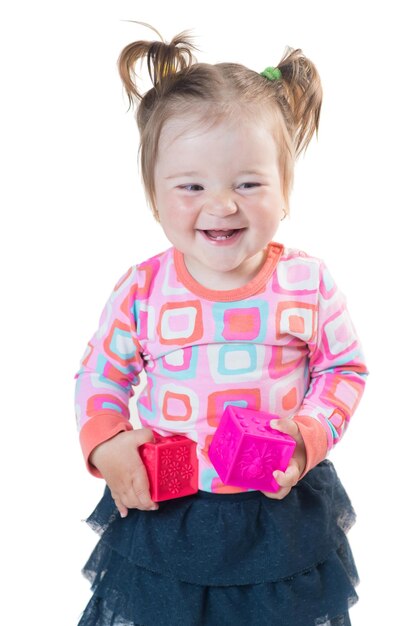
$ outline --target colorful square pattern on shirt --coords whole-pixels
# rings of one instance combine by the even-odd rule
[[[90,397],[87,402],[86,413],[88,417],[94,417],[103,413],[116,412],[126,418],[129,418],[129,411],[122,401],[119,401],[114,395],[98,394]]]
[[[273,413],[282,418],[292,416],[300,406],[303,400],[305,390],[304,379],[304,369],[303,364],[295,370],[291,374],[280,379],[270,387],[269,412]]]
[[[337,292],[337,287],[334,281],[327,268],[323,267],[322,279],[319,284],[320,297],[325,301],[332,299]]]
[[[202,312],[201,303],[195,299],[194,301],[189,301],[169,303],[164,304],[161,308],[157,331],[162,345],[182,345],[199,340],[203,334]]]
[[[361,391],[361,385],[356,381],[351,379],[347,376],[339,376],[331,380],[325,389],[326,393],[332,400],[335,405],[341,409],[343,413],[351,415],[356,409],[360,391]]]
[[[287,334],[292,335],[306,342],[310,341],[313,339],[316,328],[316,305],[309,304],[297,301],[285,301],[278,304],[276,314],[276,334],[277,338]]]
[[[314,259],[310,260],[302,257],[299,257],[287,260],[281,260],[277,268],[276,276],[277,282],[273,280],[273,290],[289,294],[300,295],[305,295],[309,293],[316,293],[318,287],[319,273],[319,262]]]
[[[117,320],[115,320],[104,342],[105,353],[112,359],[116,360],[122,367],[136,362],[136,358],[137,346],[132,338],[130,327]]]
[[[174,429],[173,422],[188,422],[188,430],[190,425],[196,422],[199,410],[199,400],[197,395],[191,388],[173,383],[173,384],[164,385],[160,390],[159,397],[159,404],[162,414],[159,422],[159,426]]]
[[[225,409],[228,405],[232,405],[259,410],[260,406],[260,390],[257,388],[253,389],[249,388],[243,388],[237,389],[235,388],[211,393],[208,397],[207,420],[209,425],[216,428]]]
[[[211,376],[216,383],[247,382],[245,381],[259,380],[263,374],[266,347],[262,345],[244,344],[232,343],[221,345],[209,345],[207,349]]]
[[[345,310],[337,313],[324,324],[324,337],[325,335],[324,346],[325,352],[328,358],[335,358],[336,355],[340,356],[352,350],[355,345],[355,336],[350,319]]]
[[[112,387],[122,390],[125,392],[129,391],[131,385],[136,385],[139,381],[139,376],[133,373],[132,368],[119,366],[117,368],[103,355],[98,355],[96,368],[99,375],[97,382],[92,378],[92,386],[97,388]]]
[[[140,265],[137,268],[137,282],[136,286],[137,290],[136,293],[137,297],[141,298],[145,298],[149,296],[151,284],[154,278],[160,267],[160,262],[157,256]]]
[[[136,329],[138,340],[146,339],[151,341],[154,337],[155,333],[155,308],[151,305],[146,304],[137,298],[132,305],[132,312],[133,316],[136,321]]]
[[[138,413],[140,417],[150,422],[157,420],[158,416],[158,413],[156,405],[156,384],[155,375],[147,371],[147,384],[138,397],[137,404]]]
[[[170,296],[180,294],[187,293],[187,291],[183,284],[178,280],[173,259],[171,259],[167,264],[163,279],[161,288],[163,296]]]
[[[260,299],[255,299],[247,303],[243,302],[228,303],[216,302],[213,307],[213,314],[215,322],[215,340],[220,341],[248,341],[259,342],[265,339],[268,315],[268,303]]]
[[[269,376],[273,379],[279,378],[292,372],[296,366],[304,361],[308,352],[308,347],[304,351],[302,346],[298,345],[296,346],[291,343],[289,345],[281,346],[271,346],[271,358],[268,367]]]
[[[87,366],[89,362],[90,358],[93,354],[94,347],[91,341],[89,341],[87,345],[86,349],[81,362],[83,367],[87,367]]]
[[[182,379],[196,378],[196,370],[198,358],[198,347],[194,346],[172,351],[161,358],[160,368],[161,373],[171,378]]]

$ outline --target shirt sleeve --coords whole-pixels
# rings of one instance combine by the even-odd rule
[[[325,458],[327,454],[342,437],[363,394],[366,378],[368,374],[359,340],[347,310],[345,297],[339,290],[325,265],[321,262],[318,295],[317,318],[317,330],[309,346],[309,367],[310,383],[302,404],[294,418],[298,425],[307,450],[307,464],[303,475]]]
[[[129,399],[134,394],[133,387],[139,383],[139,375],[143,368],[143,361],[137,332],[136,307],[137,277],[136,266],[133,266],[117,283],[101,315],[98,330],[89,342],[79,370],[76,375],[75,408],[81,446],[88,469],[95,477],[101,474],[89,462],[89,455],[96,446],[123,431],[131,430],[132,426],[129,420]]]

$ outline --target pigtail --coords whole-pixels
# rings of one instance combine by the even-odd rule
[[[283,113],[286,119],[286,124],[292,131],[296,157],[306,149],[314,133],[318,133],[320,114],[322,102],[322,89],[319,75],[313,63],[305,57],[300,49],[287,48],[284,56],[278,65],[281,75],[281,80],[276,82],[280,85],[280,102]]]
[[[196,61],[192,52],[195,48],[189,34],[185,31],[175,36],[169,44],[165,42],[158,31],[147,24],[136,22],[150,28],[159,36],[161,41],[136,41],[126,46],[121,52],[117,62],[119,73],[128,96],[130,108],[134,101],[141,101],[145,94],[141,94],[137,86],[135,68],[137,62],[146,59],[148,72],[155,90],[154,95],[163,95],[169,84],[178,72],[188,69]]]

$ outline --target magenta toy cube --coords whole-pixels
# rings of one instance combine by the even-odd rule
[[[198,466],[196,452],[196,443],[184,436],[178,435],[163,437],[154,432],[155,441],[146,443],[138,448],[142,460],[146,468],[150,485],[150,491],[151,499],[156,502],[177,498],[196,493],[198,489]]]
[[[234,486],[263,491],[276,492],[280,488],[272,474],[277,469],[285,471],[288,465],[296,444],[293,438],[270,427],[269,422],[278,416],[263,412],[230,405],[225,409],[208,451],[209,457],[224,484]]]

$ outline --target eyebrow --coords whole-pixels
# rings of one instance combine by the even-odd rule
[[[165,177],[166,180],[173,179],[173,178],[190,177],[196,177],[200,176],[199,172],[195,171],[188,171],[186,172],[181,172]],[[262,171],[260,170],[245,170],[240,172],[239,171],[238,176],[258,175],[262,175]]]
[[[196,171],[189,171],[185,172],[182,172],[176,173],[172,175],[165,177],[166,180],[175,178],[186,177],[194,177],[199,175],[200,174]]]

